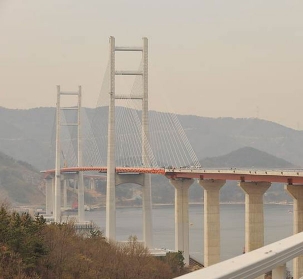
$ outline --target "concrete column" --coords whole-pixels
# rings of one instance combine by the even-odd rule
[[[142,54],[143,66],[143,73],[142,78],[143,86],[142,113],[142,128],[141,126],[142,132],[142,160],[143,166],[147,167],[151,165],[151,164],[148,152],[149,140],[149,130],[148,109],[148,39],[144,37],[143,40],[143,50]]]
[[[264,219],[263,196],[264,194],[272,184],[269,182],[239,182],[239,186],[245,193],[245,252],[249,252],[264,246]],[[265,275],[260,275],[262,276],[256,277],[259,279],[263,279]]]
[[[264,246],[264,221],[263,198],[263,194],[267,191],[271,184],[272,183],[266,182],[239,182],[239,186],[245,193],[245,252],[249,252]]]
[[[142,113],[142,133],[142,160],[143,166],[147,167],[151,165],[149,155],[147,150],[149,143],[149,131],[148,108],[148,38],[142,38],[143,44],[142,58],[143,62],[143,73],[142,78],[143,86]],[[152,210],[151,187],[151,178],[150,174],[144,174],[143,197],[142,203],[143,209],[143,235],[145,246],[151,248],[152,246]]]
[[[224,180],[200,180],[199,183],[204,189],[204,266],[207,267],[214,264],[220,262],[220,188],[227,182]]]
[[[294,234],[296,234],[303,231],[303,185],[287,185],[286,184],[285,189],[293,198],[293,226]],[[302,278],[303,274],[303,256],[299,256],[293,260],[293,273],[294,279]]]
[[[77,183],[78,184],[77,178],[74,178],[73,185],[74,193],[77,189],[78,187]]]
[[[272,271],[272,279],[285,279],[286,277],[286,264],[285,264],[278,266],[274,269]]]
[[[78,220],[79,222],[83,222],[85,221],[84,202],[84,188],[83,173],[81,170],[78,174]]]
[[[107,181],[106,204],[106,237],[111,240],[116,240],[116,210],[115,187],[116,183],[115,178],[116,173],[115,170],[116,166],[115,161],[115,38],[111,36],[109,41],[110,47],[110,79],[109,106],[108,129],[108,135],[107,158]]]
[[[151,186],[151,175],[149,174],[144,174],[144,184],[142,190],[142,197],[143,217],[143,235],[144,245],[149,248],[153,248],[152,229],[152,207]]]
[[[58,223],[62,222],[61,221],[61,183],[60,174],[59,177],[57,175],[54,180],[55,180],[55,200],[54,204],[55,204],[53,212],[54,217],[54,221]]]
[[[96,183],[94,178],[90,178],[90,189],[92,190],[96,190]]]
[[[184,252],[183,253],[185,265],[189,265],[189,220],[188,199],[188,193],[189,187],[194,183],[193,179],[181,179],[177,180],[169,179],[170,183],[175,187],[175,250]]]
[[[53,178],[52,181],[52,216],[54,217],[55,200],[55,178]]]
[[[51,215],[51,213],[53,210],[53,178],[50,178],[46,179],[46,211],[46,215]]]
[[[65,210],[67,207],[67,185],[68,179],[64,179],[63,184],[63,206]]]
[[[54,198],[55,204],[53,210],[54,221],[57,222],[61,222],[61,169],[60,160],[61,154],[60,133],[60,127],[61,123],[60,118],[60,86],[57,86],[57,97],[56,118],[56,152],[55,173],[55,194]]]
[[[82,167],[83,165],[82,142],[82,128],[81,124],[82,118],[81,120],[82,94],[82,88],[83,87],[79,86],[78,91],[78,137],[77,141],[78,145],[78,167]],[[85,221],[84,210],[84,186],[83,171],[79,171],[78,176],[78,220],[79,222],[83,222]]]

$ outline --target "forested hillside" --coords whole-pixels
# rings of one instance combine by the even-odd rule
[[[41,175],[38,170],[33,167],[29,164],[25,162],[16,160],[12,158],[1,152],[0,153],[0,200],[6,200],[15,204],[40,204],[45,199],[43,193],[44,189],[41,183]]]
[[[39,217],[34,219],[28,214],[24,213],[20,215],[14,212],[10,212],[6,207],[0,205],[0,278],[13,279],[25,279],[42,278],[55,279],[59,278],[64,279],[75,278],[79,279],[110,278],[120,278],[129,279],[133,278],[150,279],[162,279],[174,278],[189,271],[184,266],[182,253],[169,253],[165,256],[160,258],[151,256],[147,248],[137,241],[135,237],[130,237],[128,243],[120,244],[106,241],[101,232],[97,230],[93,230],[89,233],[85,235],[77,233],[72,223],[68,223],[58,224],[54,223],[46,225],[44,219]]]

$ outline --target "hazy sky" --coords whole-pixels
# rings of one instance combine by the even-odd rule
[[[207,0],[148,0],[0,0],[0,106],[11,108],[28,108],[44,106],[55,106],[56,98],[56,85],[60,84],[65,90],[71,91],[81,84],[83,88],[83,105],[91,107],[96,106],[102,81],[108,58],[108,36],[115,36],[117,45],[140,45],[143,35],[149,38],[149,71],[150,109],[166,111],[169,104],[177,113],[198,115],[212,117],[258,117],[277,122],[290,127],[303,129],[303,1],[283,0]]]

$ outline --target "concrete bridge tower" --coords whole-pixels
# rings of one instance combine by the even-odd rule
[[[147,151],[149,137],[148,112],[148,39],[143,37],[143,47],[117,47],[115,44],[115,38],[111,36],[109,40],[110,68],[109,108],[108,129],[107,169],[107,186],[106,209],[106,237],[115,241],[116,235],[116,216],[115,193],[115,188],[118,184],[127,183],[137,183],[143,187],[143,234],[145,246],[150,247],[152,246],[152,220],[151,185],[151,179],[150,174],[126,175],[122,175],[116,174],[115,153],[116,146],[115,143],[115,99],[142,99],[142,160],[143,166],[150,166],[150,160]],[[130,76],[142,76],[143,88],[143,92],[137,96],[131,96],[115,95],[115,75]],[[143,69],[138,71],[115,71],[115,53],[119,51],[122,52],[142,52]]]
[[[81,87],[80,85],[77,92],[62,92],[58,84],[57,89],[56,119],[56,151],[55,170],[54,197],[53,216],[55,222],[61,222],[61,181],[65,179],[60,170],[61,168],[61,126],[77,126],[77,167],[82,167],[82,148],[81,125]],[[84,222],[84,193],[83,172],[79,171],[77,175],[78,185],[78,222]],[[61,110],[75,110],[77,114],[77,121],[74,123],[69,122],[65,123],[61,123]],[[77,106],[71,107],[61,107],[61,96],[77,96],[78,100]],[[66,196],[66,187],[64,187],[64,196]],[[51,194],[49,192],[48,196]]]

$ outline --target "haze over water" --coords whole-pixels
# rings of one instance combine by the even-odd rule
[[[221,204],[221,260],[225,260],[242,254],[244,244],[245,222],[244,224],[245,212],[245,204]],[[292,235],[293,229],[293,220],[292,205],[264,204],[265,234],[265,245],[279,240]],[[174,205],[166,206],[154,206],[153,211],[153,227],[154,247],[159,248],[174,249],[175,234],[174,229]],[[136,235],[140,241],[142,238],[142,208],[118,208],[116,213],[117,215],[117,241],[126,241],[130,235]],[[203,205],[190,205],[189,209],[190,221],[190,255],[202,261],[203,261]],[[105,234],[105,208],[99,211],[86,212],[86,220],[91,220],[95,222]]]

